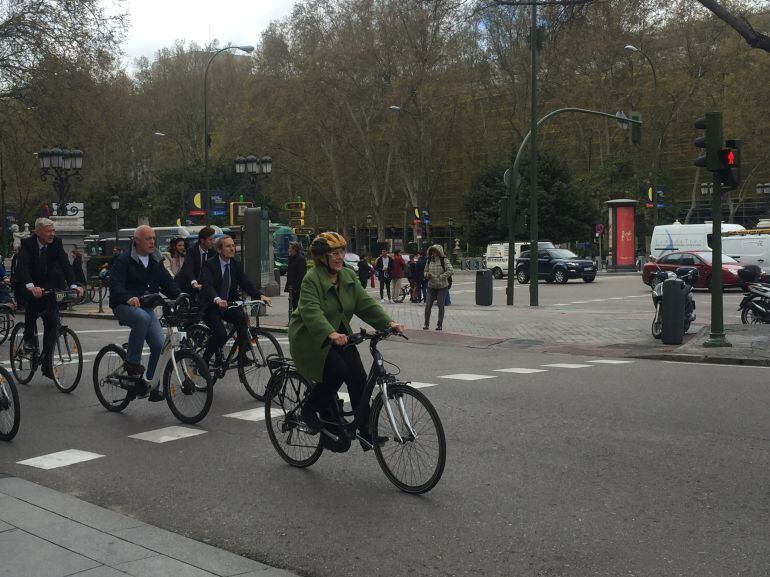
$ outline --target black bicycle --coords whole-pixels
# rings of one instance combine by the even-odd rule
[[[266,306],[262,300],[249,300],[245,301],[232,301],[227,309],[242,308],[255,318],[255,326],[249,326],[250,339],[249,349],[242,358],[238,355],[239,350],[236,344],[237,328],[230,324],[225,346],[216,351],[209,367],[213,383],[224,377],[228,370],[237,367],[239,379],[248,393],[257,400],[264,401],[265,393],[271,374],[268,365],[268,358],[274,356],[282,356],[282,349],[274,336],[259,327],[260,308]],[[185,326],[188,342],[193,349],[201,355],[212,335],[211,329],[199,320]],[[226,352],[227,343],[233,343]]]
[[[21,415],[19,398],[17,389],[13,379],[6,369],[0,367],[0,440],[9,441],[14,438],[18,431]]]
[[[376,386],[380,389],[372,404],[369,427],[371,438],[388,437],[388,442],[382,445],[375,442],[374,446],[358,434],[360,419],[354,411],[344,411],[342,400],[338,398],[320,415],[324,428],[314,435],[301,418],[301,409],[313,385],[298,372],[291,360],[277,357],[269,359],[273,374],[268,387],[265,409],[268,434],[274,448],[285,461],[294,467],[307,467],[315,463],[326,448],[335,452],[345,452],[350,449],[353,440],[358,439],[365,448],[374,448],[378,463],[389,480],[401,490],[413,494],[425,493],[434,487],[442,476],[446,459],[446,442],[443,427],[437,412],[425,395],[386,369],[387,362],[377,348],[378,343],[394,335],[401,335],[392,328],[371,333],[365,331],[349,336],[349,346],[354,346],[368,340],[373,361],[362,396],[366,401],[370,398]]]
[[[176,299],[166,299],[157,292],[140,298],[141,306],[163,307],[162,318],[166,331],[166,337],[157,367],[163,366],[163,361],[168,359],[161,377],[161,390],[170,410],[183,423],[194,424],[203,419],[210,409],[213,398],[213,389],[209,371],[201,357],[190,348],[184,332],[177,329],[182,323],[182,313],[189,304],[189,296],[183,293]],[[124,369],[127,344],[120,347],[114,344],[109,344],[100,350],[96,357],[93,372],[93,385],[98,400],[108,411],[119,412],[125,409],[132,400],[149,392],[141,382],[141,377],[128,376]]]
[[[0,303],[0,344],[4,343],[10,335],[15,323],[14,319],[15,307],[12,303]]]
[[[57,315],[56,336],[55,344],[50,357],[48,371],[57,387],[61,392],[70,393],[78,386],[82,373],[83,363],[83,355],[79,339],[74,331],[62,323],[61,315]],[[34,347],[28,348],[24,342],[24,322],[18,322],[13,329],[10,340],[10,361],[13,374],[19,383],[26,384],[32,379],[38,367],[42,366],[42,355],[39,349],[37,326],[36,322]],[[82,302],[75,291],[71,290],[64,291],[52,289],[43,291],[43,296],[55,295],[55,306],[61,307]]]

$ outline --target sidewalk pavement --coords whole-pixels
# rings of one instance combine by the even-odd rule
[[[452,292],[452,306],[447,309],[442,333],[420,330],[424,323],[424,305],[407,302],[383,305],[392,318],[411,329],[409,335],[413,342],[424,344],[453,344],[471,347],[497,347],[503,349],[524,349],[561,353],[715,363],[770,366],[770,325],[726,325],[725,329],[731,348],[707,348],[702,345],[709,336],[709,327],[695,323],[681,346],[665,345],[650,336],[652,306],[647,310],[631,307],[606,312],[606,302],[590,302],[581,308],[555,305],[528,306],[528,291],[517,285],[514,293],[516,307],[505,306],[505,283],[498,281],[494,286],[494,305],[477,307],[473,302],[476,271],[463,271],[455,274]],[[288,302],[285,294],[273,297],[273,305],[260,320],[261,326],[271,331],[286,332],[288,321]],[[114,319],[110,312],[98,314],[98,304],[79,305],[77,312],[67,314],[80,317]],[[437,311],[434,306],[430,326],[435,327]],[[379,297],[377,289],[367,288],[371,295]],[[602,276],[612,277],[621,274],[601,272]],[[637,298],[649,299],[648,294],[640,293]],[[636,276],[639,272],[622,273]]]
[[[85,502],[73,497],[18,478],[0,476],[0,576],[5,577],[153,577],[297,577],[293,573],[273,568],[226,551],[146,524],[132,518]]]

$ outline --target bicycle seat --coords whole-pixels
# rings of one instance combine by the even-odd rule
[[[296,367],[294,362],[292,358],[281,357],[276,354],[270,354],[266,359],[268,368],[272,373],[280,369],[293,369]]]

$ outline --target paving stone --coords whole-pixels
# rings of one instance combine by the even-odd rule
[[[129,529],[115,533],[116,536],[205,570],[224,577],[228,577],[253,571],[258,572],[270,567],[255,561],[156,527],[149,526],[144,528]]]
[[[128,574],[107,566],[103,566],[78,573],[67,577],[128,577]]]
[[[218,577],[216,574],[208,572],[193,566],[165,556],[159,555],[157,556],[118,565],[115,568],[133,577]]]
[[[28,502],[93,528],[108,532],[135,527],[145,526],[142,522],[124,515],[90,504],[75,497],[58,492],[28,481],[13,477],[0,478],[0,494],[6,494]]]
[[[79,573],[88,569],[99,567],[99,563],[51,543],[18,529],[0,532],[0,576],[7,577],[63,577]]]

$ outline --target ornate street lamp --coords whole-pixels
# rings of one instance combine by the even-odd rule
[[[56,147],[54,148],[42,148],[37,154],[39,160],[41,180],[45,181],[48,177],[52,177],[54,189],[58,197],[58,201],[56,215],[61,216],[68,215],[67,206],[67,197],[69,190],[69,180],[72,175],[82,182],[81,171],[83,167],[84,154],[82,150]]]
[[[235,166],[235,170],[237,174],[247,174],[252,184],[255,188],[255,202],[259,192],[258,183],[260,179],[268,179],[272,171],[272,158],[266,155],[258,158],[256,155],[251,154],[246,156],[240,155],[236,157],[234,162]]]
[[[115,195],[111,197],[110,205],[114,215],[115,237],[115,243],[118,247],[118,235],[119,231],[118,222],[118,213],[120,206],[119,196]]]

